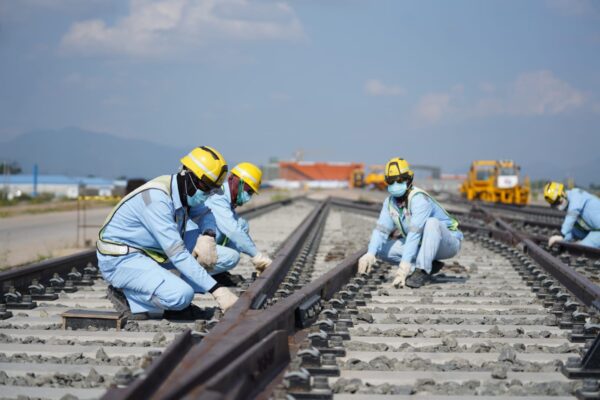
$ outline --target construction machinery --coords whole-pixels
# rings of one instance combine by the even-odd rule
[[[460,190],[462,195],[470,201],[479,200],[486,202],[519,205],[525,205],[529,203],[530,191],[530,182],[528,176],[521,182],[520,175],[520,167],[512,160],[477,160],[472,162],[467,178],[463,183]]]

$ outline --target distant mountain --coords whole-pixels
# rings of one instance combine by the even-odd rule
[[[122,176],[151,178],[160,175],[174,172],[179,167],[179,160],[186,150],[142,140],[121,138],[110,134],[94,132],[78,128],[71,127],[59,130],[39,130],[26,133],[0,144],[0,160],[17,161],[26,173],[31,173],[34,164],[38,164],[40,173],[45,174],[60,174],[82,176],[92,175],[101,177],[114,178]]]

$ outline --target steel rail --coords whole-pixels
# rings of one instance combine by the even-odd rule
[[[249,310],[225,332],[227,336],[220,335],[213,343],[205,342],[208,337],[199,344],[197,349],[210,345],[210,351],[198,355],[196,366],[189,369],[186,382],[167,380],[168,385],[156,394],[152,399],[212,399],[216,398],[241,399],[252,398],[266,387],[274,377],[284,369],[289,362],[289,338],[302,328],[302,314],[297,310],[306,303],[318,308],[318,300],[328,300],[356,274],[358,258],[366,251],[366,248],[353,254],[321,277],[264,311]],[[280,337],[277,343],[261,340],[271,334],[281,331],[285,332],[285,341]],[[236,384],[229,384],[234,376]],[[232,348],[239,349],[233,355]]]
[[[216,373],[235,361],[253,344],[270,332],[264,332],[262,337],[254,337],[249,341],[244,341],[232,333],[240,324],[249,323],[254,315],[261,315],[261,311],[256,310],[258,303],[262,304],[276,291],[278,286],[285,277],[302,248],[304,242],[313,229],[317,229],[319,223],[324,223],[324,216],[328,212],[329,200],[322,202],[309,214],[292,234],[287,238],[275,257],[270,267],[253,282],[234,305],[223,317],[219,322],[199,344],[191,349],[176,367],[153,398],[181,398],[184,393],[196,387],[198,381],[206,382]],[[272,307],[264,314],[272,314]]]
[[[583,256],[593,259],[600,259],[600,249],[584,246],[574,243],[563,241],[557,243],[558,251],[564,251],[574,255]],[[495,224],[497,218],[486,210],[477,205],[473,205],[472,211],[471,215],[482,219],[489,224]],[[548,239],[547,237],[540,235],[533,235],[519,231],[519,230],[511,226],[511,229],[518,233],[520,237],[527,238],[537,244],[542,243],[546,243]],[[506,218],[500,217],[503,222]]]
[[[381,205],[374,203],[357,202],[334,198],[323,203],[313,211],[290,236],[275,258],[272,266],[250,286],[233,307],[198,345],[188,347],[187,353],[180,360],[170,362],[178,364],[170,374],[165,374],[172,366],[165,368],[164,362],[157,363],[164,372],[155,378],[143,392],[131,390],[126,397],[121,391],[116,398],[141,398],[164,399],[215,399],[219,398],[238,399],[252,398],[260,393],[288,365],[290,358],[290,337],[302,330],[306,314],[299,311],[312,306],[317,312],[321,300],[328,300],[355,275],[358,258],[364,253],[364,249],[347,258],[320,278],[308,284],[265,310],[256,310],[257,299],[270,297],[284,277],[292,262],[302,247],[300,243],[308,236],[319,220],[323,221],[329,207],[337,207],[372,216],[378,215]],[[586,293],[580,300],[587,305],[597,305],[600,294],[600,289],[536,245],[533,241],[502,220],[493,218],[486,210],[480,210],[480,215],[489,224],[484,226],[466,223],[460,223],[460,229],[479,233],[500,240],[513,246],[521,244],[527,253],[575,295],[579,299],[577,291]],[[142,380],[138,387],[145,387]]]
[[[573,294],[578,299],[584,304],[589,307],[593,307],[600,312],[600,287],[540,247],[530,239],[498,217],[495,221],[495,225],[501,229],[510,233],[514,240],[523,245],[523,251],[533,259]]]

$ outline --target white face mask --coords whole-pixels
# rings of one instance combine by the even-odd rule
[[[567,200],[563,198],[560,202],[557,207],[557,209],[561,211],[565,211],[566,210],[568,206],[568,202]]]

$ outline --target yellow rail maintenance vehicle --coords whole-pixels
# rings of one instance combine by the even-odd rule
[[[530,182],[527,176],[521,183],[520,174],[520,168],[513,160],[475,160],[472,164],[466,179],[463,183],[460,189],[462,195],[470,201],[479,200],[486,202],[519,205],[526,205],[529,203],[530,191]]]
[[[373,187],[380,190],[386,190],[387,186],[385,182],[385,174],[384,176],[385,166],[383,165],[373,165],[369,167],[369,171],[365,178],[365,183],[367,187]]]

